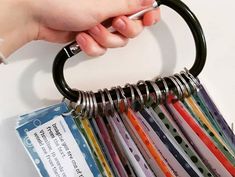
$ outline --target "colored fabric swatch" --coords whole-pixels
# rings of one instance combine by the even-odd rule
[[[152,142],[150,137],[146,134],[138,121],[138,120],[135,115],[133,111],[129,108],[127,114],[128,119],[129,119],[133,126],[136,130],[139,136],[145,144],[145,145],[148,149],[157,164],[161,169],[167,177],[174,176],[174,175],[171,171],[168,166],[164,161],[161,155],[158,150],[157,150]]]
[[[217,122],[220,127],[222,131],[226,136],[229,142],[231,147],[232,147],[233,151],[235,151],[235,136],[233,132],[227,123],[225,119],[218,109],[215,104],[212,100],[208,93],[206,91],[202,84],[201,86],[200,84],[199,88],[198,95],[205,103],[210,113],[213,117],[216,122]]]
[[[181,117],[178,116],[177,118],[182,118],[183,120],[177,120],[179,124],[182,124],[183,122],[181,121],[184,121],[185,127],[186,129],[186,123],[190,128],[187,128],[188,131],[192,131],[196,134],[196,136],[200,138],[200,139],[212,153],[220,163],[217,167],[212,169],[219,171],[217,170],[220,170],[219,174],[223,176],[226,173],[227,176],[234,176],[235,174],[235,170],[234,165],[229,162],[224,155],[214,144],[211,140],[204,132],[201,128],[195,121],[190,114],[184,107],[182,103],[179,102],[181,101],[173,101],[173,103],[168,102],[167,107],[168,105],[168,107],[172,105],[175,110],[179,113]],[[217,169],[216,168],[221,167],[221,164],[226,170],[227,171],[223,170]],[[205,157],[209,155],[207,154],[203,156]],[[174,112],[174,116],[175,115],[178,113]],[[201,148],[199,145],[198,149]],[[193,138],[191,138],[191,140],[192,142]],[[212,163],[211,161],[210,165],[212,165]],[[187,133],[185,129],[184,131]],[[170,98],[173,99],[173,97]],[[213,162],[214,164],[215,162],[215,161]]]
[[[92,130],[88,119],[86,118],[80,120],[83,127],[91,144],[91,145],[96,152],[98,158],[102,165],[104,170],[104,174],[102,174],[108,177],[112,177],[113,175],[113,174],[101,149]]]
[[[171,166],[175,171],[178,170],[177,173],[180,176],[202,176],[198,169],[196,167],[189,159],[186,155],[184,151],[181,151],[181,149],[177,147],[173,140],[172,141],[168,135],[163,132],[161,128],[151,115],[150,115],[146,109],[143,109],[139,111],[143,117],[144,119],[143,123],[147,126],[150,131],[151,131],[152,128],[151,138],[156,137],[155,135],[154,137],[154,133],[159,137],[157,142],[157,146],[162,149],[164,146],[168,149],[168,152],[174,157],[168,158],[167,162],[168,161],[169,162]],[[165,156],[165,152],[161,155]],[[162,144],[159,143],[162,142]],[[170,162],[171,160],[171,164]]]
[[[114,116],[113,116],[109,118],[112,125],[115,128],[116,132],[119,136],[120,140],[124,147],[126,154],[129,159],[130,162],[135,170],[135,171],[138,177],[139,176],[153,177],[155,176],[151,170],[148,166],[148,165],[138,149],[136,145],[129,134],[121,120],[117,113],[115,113]]]
[[[195,102],[191,97],[187,97],[189,98],[186,98],[182,101],[187,108],[187,109],[191,114],[198,122],[204,129],[207,133],[210,138],[216,143],[216,145],[223,153],[226,157],[226,158],[230,160],[231,163],[235,164],[235,159],[229,147],[223,140],[208,120],[207,118],[200,109],[198,105],[197,106]]]
[[[186,153],[188,156],[197,167],[204,176],[213,176],[209,169],[206,166],[191,146],[189,142],[187,140],[179,131],[178,127],[174,126],[171,122],[169,117],[170,115],[165,114],[163,111],[163,110],[162,106],[158,106],[150,103],[151,104],[151,108],[150,106],[149,110],[153,115],[157,119],[158,119],[162,122],[162,126],[165,126],[166,130],[168,130],[171,135],[173,136],[176,141],[180,146]]]

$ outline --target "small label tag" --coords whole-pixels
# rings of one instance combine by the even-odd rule
[[[20,121],[21,125],[17,129],[25,147],[28,151],[31,157],[41,176],[46,177],[91,177],[97,177],[101,176],[99,171],[96,165],[90,150],[83,136],[78,129],[72,117],[73,116],[62,116],[62,113],[68,112],[67,106],[62,103],[62,104],[43,109],[27,115],[21,116]]]

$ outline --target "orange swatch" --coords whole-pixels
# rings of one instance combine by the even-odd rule
[[[168,166],[164,161],[162,157],[159,153],[158,151],[153,144],[148,136],[144,131],[135,115],[132,110],[128,108],[127,115],[128,118],[131,123],[146,146],[150,153],[153,157],[153,158],[160,168],[165,175],[167,177],[172,177],[174,176]]]

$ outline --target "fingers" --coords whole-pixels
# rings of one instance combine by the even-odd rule
[[[96,26],[88,31],[88,32],[93,38],[93,39],[103,47],[106,48],[113,48],[122,47],[126,45],[128,41],[129,40],[125,37],[119,34],[114,34],[109,32],[103,25],[100,24]]]
[[[101,46],[89,35],[84,32],[80,33],[79,33],[76,38],[77,43],[78,43],[81,48],[87,55],[91,56],[95,57],[93,56],[98,56],[103,55],[106,51],[106,49]]]
[[[83,51],[90,56],[98,56],[104,54],[107,48],[113,48],[122,47],[126,45],[128,41],[128,38],[133,38],[137,36],[143,29],[144,28],[141,20],[130,20],[126,17],[125,16],[117,18],[117,21],[114,21],[115,26],[112,27],[118,26],[116,30],[120,33],[118,34],[109,32],[104,26],[100,24],[87,31],[87,33],[84,32],[77,35],[76,41],[77,41]]]
[[[143,30],[145,26],[149,26],[159,21],[160,19],[160,10],[156,9],[145,14],[143,18],[143,20],[131,20],[129,19],[125,16],[118,17],[114,19],[112,25],[117,31],[117,33],[110,33],[104,26],[100,24],[92,28],[86,32],[79,33],[76,38],[77,43],[79,44],[81,48],[87,55],[92,56],[96,56],[103,55],[106,51],[107,48],[114,48],[121,47],[125,46],[128,42],[128,38],[133,38],[140,34]]]
[[[140,33],[142,32],[144,28],[141,20],[129,20],[126,16],[122,16],[120,17],[116,17],[118,18],[114,19],[113,24],[112,26],[121,34],[126,37],[130,38],[134,38],[135,37]]]
[[[156,9],[146,13],[143,18],[143,20],[131,20],[129,19],[125,16],[118,17],[113,20],[113,22],[112,26],[120,33],[124,36],[128,38],[133,38],[135,37],[143,31],[145,25],[146,26],[150,26],[154,24],[160,20],[160,9],[158,8]]]
[[[87,55],[92,56],[98,56],[103,55],[106,51],[107,48],[113,48],[122,47],[126,45],[129,39],[119,34],[114,34],[109,32],[105,27],[100,24],[86,32],[88,33],[83,32],[78,34],[76,38],[77,43],[78,43],[81,48]]]
[[[150,26],[160,21],[160,8],[158,8],[154,10],[146,13],[143,18],[143,25],[146,26]]]

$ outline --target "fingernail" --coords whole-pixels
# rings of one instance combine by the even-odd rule
[[[96,26],[91,29],[90,30],[91,33],[96,35],[100,34],[100,30],[98,26]]]
[[[124,20],[120,18],[114,23],[114,28],[121,30],[124,30],[126,28],[126,24]]]
[[[86,43],[86,38],[82,35],[78,35],[76,39],[76,40],[79,45],[83,45],[83,47]]]

